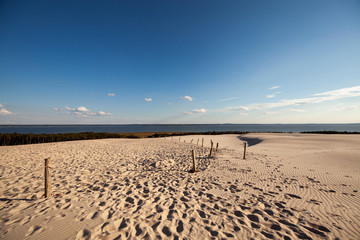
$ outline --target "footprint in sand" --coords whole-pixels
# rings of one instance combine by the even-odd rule
[[[80,212],[75,218],[76,221],[81,221],[85,220],[86,211],[84,210]]]
[[[241,211],[235,210],[237,211],[234,211],[235,216],[240,217],[244,217],[244,216]]]
[[[274,239],[274,235],[270,233],[263,231],[261,231],[261,235],[262,233],[266,238],[273,239]]]
[[[43,228],[41,226],[37,225],[35,225],[31,226],[28,230],[28,233],[24,236],[29,236],[40,233],[41,231],[42,233]]]
[[[204,211],[198,210],[197,211],[198,213],[201,218],[206,218],[206,215]]]
[[[272,224],[270,228],[276,231],[281,231],[282,228],[281,227],[279,224]]]
[[[254,222],[259,223],[259,219],[258,216],[252,214],[248,214],[250,215],[247,215],[247,217],[250,221]]]
[[[87,219],[91,219],[92,220],[98,217],[99,213],[99,212],[96,211],[96,212],[88,214]]]
[[[272,216],[274,215],[273,211],[268,209],[263,210],[269,215]]]
[[[76,240],[90,240],[91,238],[91,231],[90,231],[86,229],[81,229],[83,230],[80,230],[76,236]]]
[[[157,222],[151,226],[154,231],[155,231],[160,224],[162,222],[159,221]]]
[[[209,228],[208,226],[204,228],[208,231],[210,231],[208,232],[212,235],[210,236],[217,237],[219,234],[219,232],[210,227]]]
[[[46,209],[47,211],[50,207],[48,205],[47,207],[40,209],[36,209],[35,212],[36,214],[41,213],[42,214],[46,214],[47,213]]]
[[[23,218],[16,218],[16,219],[5,222],[5,225],[10,225],[11,224],[20,222],[22,219]]]
[[[183,222],[180,220],[176,229],[178,233],[184,232],[183,231],[184,229]]]
[[[59,208],[65,210],[70,208],[71,206],[70,202],[69,204],[65,205]]]
[[[276,206],[280,208],[286,208],[280,203],[275,203]]]
[[[169,237],[173,234],[172,233],[169,228],[170,227],[164,226],[162,230],[163,233],[168,237]]]
[[[101,216],[104,220],[111,219],[113,215],[115,212],[115,210],[111,208],[109,209],[108,209],[104,211],[103,212],[101,215]]]
[[[102,227],[100,227],[102,232],[104,233],[107,232],[111,232],[116,231],[117,228],[116,227],[115,223],[111,222],[105,222],[105,223],[100,226]]]

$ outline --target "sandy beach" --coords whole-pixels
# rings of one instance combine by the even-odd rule
[[[241,136],[235,135],[202,136],[198,135],[150,139],[106,139],[0,147],[0,239],[213,239],[360,239],[360,135],[325,135],[252,133]],[[51,158],[51,177],[52,197],[44,199],[44,158]],[[191,150],[195,150],[198,173],[188,173],[192,168]],[[209,158],[210,140],[219,144],[219,149]],[[248,143],[246,159],[243,159],[244,142]]]

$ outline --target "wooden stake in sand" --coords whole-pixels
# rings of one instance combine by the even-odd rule
[[[193,139],[191,139],[190,143],[194,142],[193,141]]]
[[[204,138],[202,138],[202,148],[204,144]]]
[[[216,153],[218,151],[219,143],[217,143],[216,148]]]
[[[50,177],[50,160],[51,160],[50,158],[46,158],[45,161],[45,198],[47,198],[51,196],[51,192]]]
[[[199,139],[197,139],[197,146],[199,143]]]
[[[213,149],[213,143],[211,139],[211,145],[209,157],[213,156],[212,155]]]
[[[244,142],[244,150],[243,159],[247,158],[246,157],[246,142]]]
[[[192,150],[192,155],[193,165],[193,169],[190,171],[193,173],[198,172],[198,170],[196,168],[195,156],[195,152],[196,151]]]

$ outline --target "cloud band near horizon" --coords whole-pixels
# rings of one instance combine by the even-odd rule
[[[236,111],[242,111],[257,110],[262,109],[277,108],[291,106],[296,106],[309,104],[313,104],[345,98],[356,97],[360,96],[360,86],[354,86],[354,87],[338,89],[321,93],[313,94],[312,97],[292,99],[285,99],[278,102],[268,103],[261,103],[251,104],[246,106],[242,106],[228,107],[219,110],[223,112]]]

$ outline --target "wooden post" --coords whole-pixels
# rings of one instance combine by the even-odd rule
[[[216,153],[218,151],[219,143],[217,143],[216,148]]]
[[[199,143],[199,139],[197,139],[197,146]]]
[[[213,149],[213,143],[211,139],[211,145],[209,157],[213,156],[212,155]]]
[[[196,169],[195,154],[194,150],[192,150],[192,154],[193,164],[193,170],[192,168],[191,172],[194,173],[199,171]]]
[[[181,137],[179,137],[179,143],[181,141]]]
[[[190,142],[191,144],[193,142],[193,138]]]
[[[243,159],[247,158],[246,157],[246,142],[244,142],[244,150]]]
[[[50,158],[46,158],[45,161],[45,198],[49,198],[51,196],[51,192],[50,177],[50,160],[51,160]]]
[[[204,138],[202,138],[202,148],[204,144]]]

